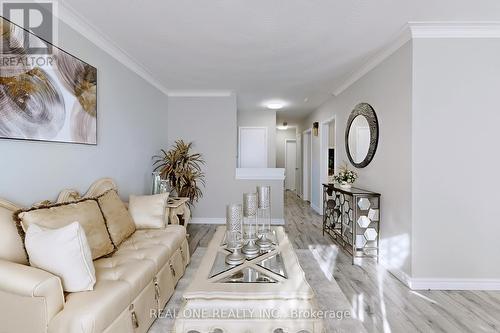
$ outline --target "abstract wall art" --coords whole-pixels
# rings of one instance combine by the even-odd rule
[[[23,38],[26,38],[27,31],[0,16],[0,30],[1,34],[0,57],[0,138],[12,139],[65,142],[97,145],[97,69],[83,61],[58,48],[53,46],[50,54],[29,54],[23,46]],[[42,44],[47,42],[30,33],[30,39]]]

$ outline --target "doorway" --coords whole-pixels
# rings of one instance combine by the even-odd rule
[[[323,122],[321,122],[319,130],[320,142],[320,146],[319,153],[320,157],[319,174],[319,180],[318,184],[315,184],[315,191],[319,191],[317,193],[319,198],[317,207],[320,208],[316,211],[321,215],[323,214],[323,188],[322,183],[329,183],[329,175],[335,171],[337,163],[335,146],[336,128],[335,116]]]
[[[303,161],[302,159],[303,167],[303,171],[302,175],[303,187],[302,185],[303,193],[303,200],[307,201],[311,201],[311,156],[312,152],[311,145],[312,144],[311,137],[311,129],[307,129],[309,130],[304,131],[302,135],[303,137],[302,141],[303,153]]]
[[[297,145],[296,140],[287,139],[285,142],[285,190],[290,190],[296,192],[297,187],[296,184],[297,159]]]

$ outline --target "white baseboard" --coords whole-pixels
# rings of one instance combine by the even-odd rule
[[[383,266],[386,270],[399,280],[405,285],[411,289],[410,285],[411,281],[411,277],[405,272],[398,268],[390,267],[381,257],[379,260],[379,264]]]
[[[384,261],[380,259],[380,264],[385,267],[388,271],[409,288],[413,290],[479,290],[500,291],[500,279],[472,279],[450,278],[446,279],[434,278],[411,278],[408,274],[397,268],[392,267],[388,267]]]
[[[312,209],[318,213],[319,215],[323,215],[323,213],[320,208],[311,202],[311,204],[310,204]]]
[[[196,218],[192,218],[189,222],[191,224],[220,224],[222,225],[226,223],[226,219],[224,218],[204,218],[194,217]]]
[[[455,279],[451,278],[447,279],[431,278],[411,278],[409,285],[410,289],[415,290],[479,290],[500,291],[500,279],[465,279],[457,278]]]
[[[197,217],[191,219],[190,224],[214,224],[223,225],[227,222],[225,218],[209,218]],[[274,218],[272,219],[271,220],[271,224],[274,225],[284,225],[286,221],[282,218]]]

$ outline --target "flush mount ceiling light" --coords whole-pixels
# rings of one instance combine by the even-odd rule
[[[284,107],[284,103],[278,102],[270,102],[265,104],[268,109],[275,110],[279,110],[283,108]]]

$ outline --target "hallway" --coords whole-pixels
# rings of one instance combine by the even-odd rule
[[[333,276],[353,308],[353,314],[360,318],[368,332],[496,332],[500,331],[500,292],[472,291],[412,291],[381,266],[371,259],[358,259],[357,265],[352,265],[350,256],[345,254],[328,235],[322,236],[322,217],[311,208],[308,203],[302,200],[293,192],[285,191],[285,211],[286,231],[295,248],[309,249],[329,247],[335,254],[333,263],[327,264],[328,268],[333,267]],[[488,303],[488,307],[478,305]]]

